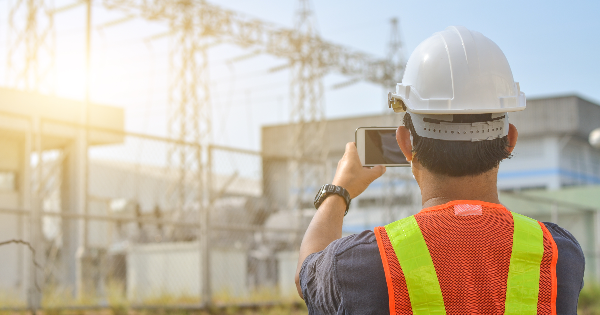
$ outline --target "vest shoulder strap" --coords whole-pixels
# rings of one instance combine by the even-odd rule
[[[414,216],[411,216],[406,218],[392,223],[385,226],[385,228],[403,271],[409,296],[413,314],[446,314],[442,294],[434,265],[424,238]]]
[[[505,307],[505,314],[537,314],[537,310],[540,274],[540,265],[544,251],[543,240],[543,232],[538,222],[530,218],[511,211],[514,223],[513,243],[507,282],[507,287]]]

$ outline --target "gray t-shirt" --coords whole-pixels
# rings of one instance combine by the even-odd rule
[[[365,231],[361,233],[348,236],[332,242],[325,250],[309,255],[301,266],[300,277],[300,282],[303,295],[310,314],[389,314],[388,294],[385,276],[381,259],[375,236],[373,231]],[[557,284],[557,314],[577,314],[577,304],[580,290],[583,286],[583,278],[585,262],[582,250],[576,239],[566,230],[553,223],[544,222],[556,243],[559,255],[556,268]]]

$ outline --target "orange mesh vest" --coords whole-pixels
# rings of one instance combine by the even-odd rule
[[[555,242],[543,223],[509,211],[501,205],[476,201],[454,201],[446,204],[425,209],[415,215],[374,229],[386,276],[391,314],[556,314],[556,263],[558,254]]]

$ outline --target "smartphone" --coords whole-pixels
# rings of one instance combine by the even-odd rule
[[[410,164],[406,159],[399,147],[396,140],[396,131],[397,127],[358,127],[355,133],[355,140],[360,160],[363,166],[370,166],[383,165],[387,167],[393,167],[410,166]]]

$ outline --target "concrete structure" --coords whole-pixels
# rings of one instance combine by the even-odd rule
[[[537,188],[558,189],[565,186],[579,185],[600,184],[600,151],[593,148],[588,142],[588,138],[591,131],[600,126],[600,106],[574,95],[566,96],[528,100],[526,110],[509,114],[510,120],[517,128],[519,132],[519,140],[514,152],[514,158],[503,162],[499,174],[499,189],[528,189]]]
[[[103,131],[95,129],[85,135],[80,127],[86,123],[83,114],[84,104],[81,102],[32,93],[0,88],[0,146],[2,153],[0,157],[0,208],[7,211],[0,215],[0,240],[21,239],[30,241],[37,249],[36,261],[43,263],[44,256],[44,243],[42,233],[42,221],[38,212],[45,210],[53,210],[74,213],[81,213],[87,195],[83,188],[86,146],[121,142],[123,138],[118,132],[123,129],[124,117],[122,109],[90,103],[88,126],[108,130],[114,130],[118,133]],[[0,289],[18,293],[19,300],[25,300],[27,291],[36,292],[35,285],[36,280],[31,276],[33,268],[31,256],[24,246],[10,245],[0,248]],[[81,225],[76,222],[63,222],[61,234],[61,251],[64,262],[58,276],[62,282],[74,288],[76,284],[77,249],[83,245]],[[61,195],[61,203],[52,209],[43,209],[48,205],[42,197],[46,192]],[[60,166],[52,169],[59,171],[60,182],[55,181],[56,177],[45,166],[47,156]],[[36,298],[29,295],[30,306],[40,302]],[[30,216],[18,215],[19,211],[30,212]],[[42,153],[43,162],[39,163],[38,153]],[[44,272],[36,272],[40,281]],[[58,186],[57,190],[51,190],[51,185]]]
[[[277,252],[278,270],[278,286],[282,297],[292,297],[297,294],[297,290],[294,279],[295,278],[291,275],[295,275],[297,264],[299,257],[299,251],[283,251],[278,253]]]
[[[197,300],[202,290],[201,286],[204,282],[201,276],[200,246],[198,242],[187,242],[183,243],[172,243],[138,244],[130,246],[127,252],[127,297],[130,301],[140,303],[156,303],[169,298],[188,302]],[[220,249],[212,248],[210,258],[210,277],[211,289],[216,297],[226,300],[232,298],[246,297],[248,293],[247,278],[247,252],[233,248]]]

